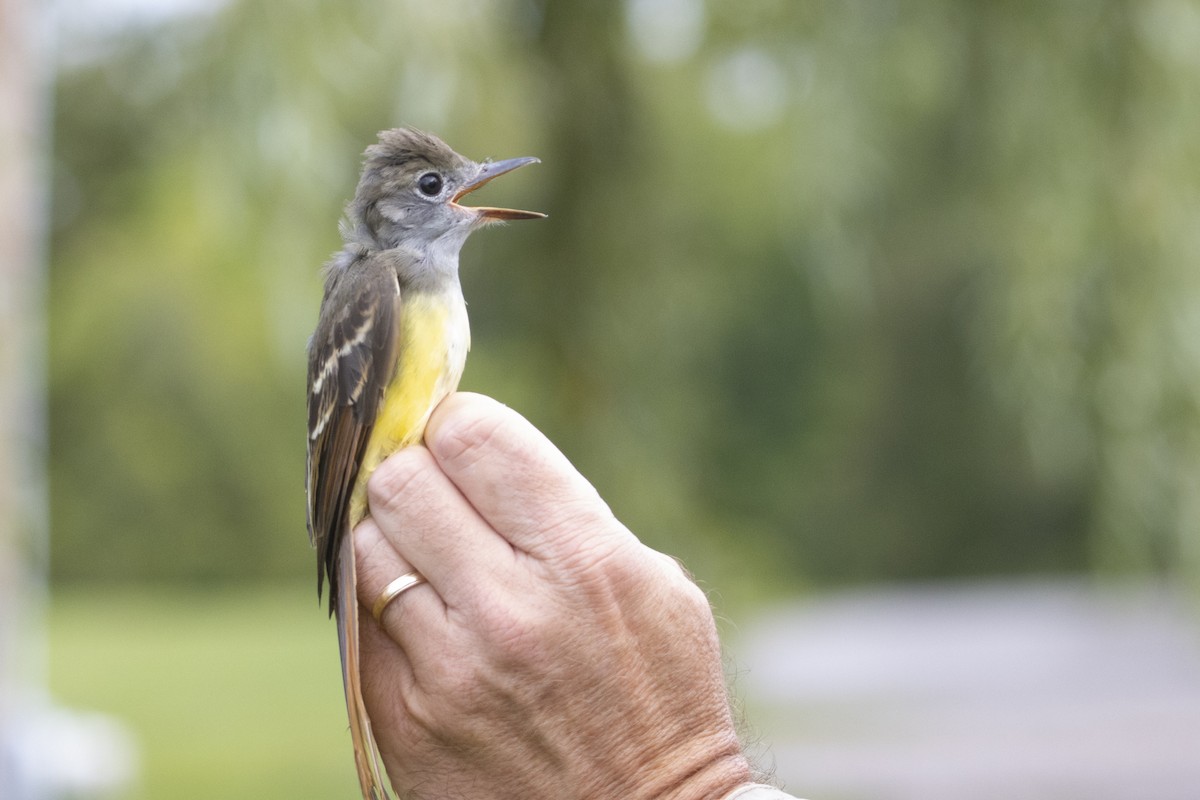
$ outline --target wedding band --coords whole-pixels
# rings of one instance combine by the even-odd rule
[[[371,613],[377,621],[381,623],[381,617],[384,610],[394,599],[407,590],[425,582],[426,578],[416,571],[411,571],[400,576],[389,583],[382,591],[375,602]]]

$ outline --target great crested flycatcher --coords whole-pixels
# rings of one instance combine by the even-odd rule
[[[545,217],[542,213],[489,207],[463,207],[458,201],[496,177],[539,159],[524,158],[478,163],[459,155],[435,136],[402,127],[379,133],[379,142],[367,148],[362,176],[341,228],[345,244],[326,265],[325,289],[317,326],[309,344],[308,384],[307,521],[310,540],[318,555],[318,595],[328,578],[331,614],[336,616],[346,700],[357,772],[365,800],[384,800],[389,797],[379,770],[378,754],[361,692],[358,645],[358,610],[353,529],[367,515],[366,482],[373,471],[391,452],[421,441],[430,414],[439,402],[458,387],[470,342],[468,319],[458,274],[460,249],[471,232],[491,222]]]

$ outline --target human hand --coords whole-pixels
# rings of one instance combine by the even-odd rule
[[[442,402],[429,422],[425,446],[408,448],[390,457],[374,473],[368,485],[371,516],[356,528],[360,604],[368,610],[389,581],[415,568],[429,581],[403,593],[384,609],[381,626],[369,613],[360,613],[364,695],[385,767],[401,797],[640,798],[719,798],[750,778],[731,718],[714,622],[706,597],[674,560],[642,545],[614,516],[595,490],[545,437],[517,413],[483,396],[459,393]]]

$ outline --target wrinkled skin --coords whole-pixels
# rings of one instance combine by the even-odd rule
[[[425,446],[407,448],[385,461],[369,481],[370,517],[356,529],[360,605],[369,610],[388,581],[415,568],[429,581],[403,593],[383,611],[381,626],[366,611],[361,615],[364,693],[388,775],[401,797],[624,798],[719,798],[751,776],[730,715],[714,621],[707,599],[674,560],[641,544],[559,451],[520,415],[479,395],[456,394],[441,404],[428,425]]]

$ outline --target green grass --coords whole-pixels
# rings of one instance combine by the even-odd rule
[[[106,712],[122,720],[137,737],[141,770],[137,785],[124,800],[173,800],[177,798],[255,798],[259,800],[358,797],[342,700],[335,631],[310,589],[224,590],[204,593],[160,590],[79,590],[55,592],[50,615],[50,683],[56,701],[72,708]]]

